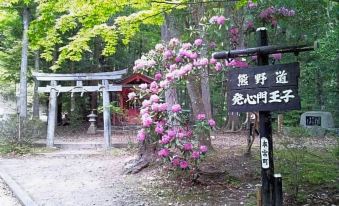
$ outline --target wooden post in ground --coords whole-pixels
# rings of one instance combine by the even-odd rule
[[[50,92],[49,101],[49,109],[48,118],[47,137],[47,141],[46,143],[47,147],[53,147],[54,145],[54,137],[56,122],[56,118],[57,100],[57,91],[55,87],[57,86],[57,82],[55,81],[51,81],[51,85],[50,86],[52,87]]]
[[[258,206],[262,206],[262,201],[261,197],[262,199],[261,189],[262,191],[261,184],[257,184],[256,187],[256,197],[257,203],[256,201],[257,205]]]
[[[268,158],[264,160],[262,156],[261,160],[262,168],[261,170],[262,182],[262,202],[263,206],[272,206],[272,200],[274,184],[274,180],[273,173],[274,175],[273,152],[272,129],[271,113],[268,111],[259,111],[259,120],[260,130],[259,128],[261,146],[261,150],[265,150],[268,154]],[[257,32],[257,46],[268,46],[268,40],[267,29],[263,27],[257,29],[256,34]],[[258,65],[260,66],[269,64],[269,58],[268,54],[258,53]],[[267,148],[263,148],[262,141],[264,143]],[[266,165],[264,169],[264,164]]]
[[[282,178],[281,174],[274,174],[274,192],[273,196],[274,202],[274,206],[283,206],[283,200],[282,183]]]
[[[109,88],[108,80],[102,80],[102,83],[104,87],[103,92],[103,110],[104,128],[104,147],[107,149],[111,147],[111,118],[110,105],[110,101],[108,88]]]

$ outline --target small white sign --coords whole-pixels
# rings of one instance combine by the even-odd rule
[[[265,137],[261,137],[260,141],[260,145],[261,155],[262,168],[266,169],[269,168],[269,148],[268,139]]]

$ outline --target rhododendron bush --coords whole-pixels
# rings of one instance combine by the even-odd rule
[[[141,101],[140,113],[143,127],[137,134],[137,139],[142,142],[149,144],[158,144],[158,156],[171,164],[171,166],[180,170],[186,170],[188,169],[195,170],[198,164],[205,156],[208,151],[208,147],[199,143],[197,136],[202,133],[209,134],[209,130],[215,126],[215,121],[212,119],[206,119],[206,114],[199,114],[196,118],[196,122],[193,126],[188,123],[187,118],[180,104],[175,104],[170,106],[165,102],[164,95],[165,90],[175,86],[186,79],[187,75],[197,75],[203,67],[211,66],[217,70],[221,70],[220,62],[213,59],[209,59],[201,55],[202,51],[207,44],[203,39],[199,38],[192,43],[182,43],[177,39],[172,39],[166,44],[157,44],[154,49],[146,54],[140,59],[135,61],[134,72],[138,72],[146,74],[154,74],[154,80],[150,85],[142,84],[135,88],[135,91],[129,94],[130,101]]]

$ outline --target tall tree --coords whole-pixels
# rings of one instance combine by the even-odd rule
[[[29,44],[28,39],[29,16],[30,15],[29,8],[25,5],[22,13],[23,29],[22,44],[22,48],[20,76],[20,90],[19,103],[20,109],[19,114],[21,118],[26,118],[27,116],[27,80],[28,60],[28,48]]]

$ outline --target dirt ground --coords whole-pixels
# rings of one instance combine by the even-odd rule
[[[3,181],[0,177],[0,205],[3,206],[21,206],[20,202],[14,197],[12,193],[8,187]]]
[[[127,149],[113,149],[108,152],[101,149],[73,150],[58,150],[42,154],[29,155],[24,157],[0,158],[0,167],[10,174],[13,179],[40,205],[52,206],[97,205],[103,206],[108,205],[223,205],[231,206],[246,205],[255,205],[255,198],[256,184],[260,183],[260,168],[259,161],[255,156],[245,156],[246,133],[230,133],[216,135],[212,138],[216,152],[212,154],[209,160],[214,162],[214,164],[205,163],[207,167],[223,172],[221,176],[210,179],[201,177],[199,184],[183,179],[178,179],[175,174],[166,172],[166,166],[160,167],[150,167],[135,175],[123,175],[125,163],[135,157],[135,150]],[[76,134],[72,135],[59,134],[57,141],[64,142],[102,142],[102,135],[89,136]],[[124,134],[117,134],[112,137],[112,142],[133,142],[132,138],[133,134],[128,134],[128,138],[124,138]],[[6,187],[4,190],[0,180],[0,197],[5,196],[10,199],[11,195]],[[258,138],[253,146],[253,155],[258,151]],[[15,200],[9,200],[9,205],[19,205]]]

